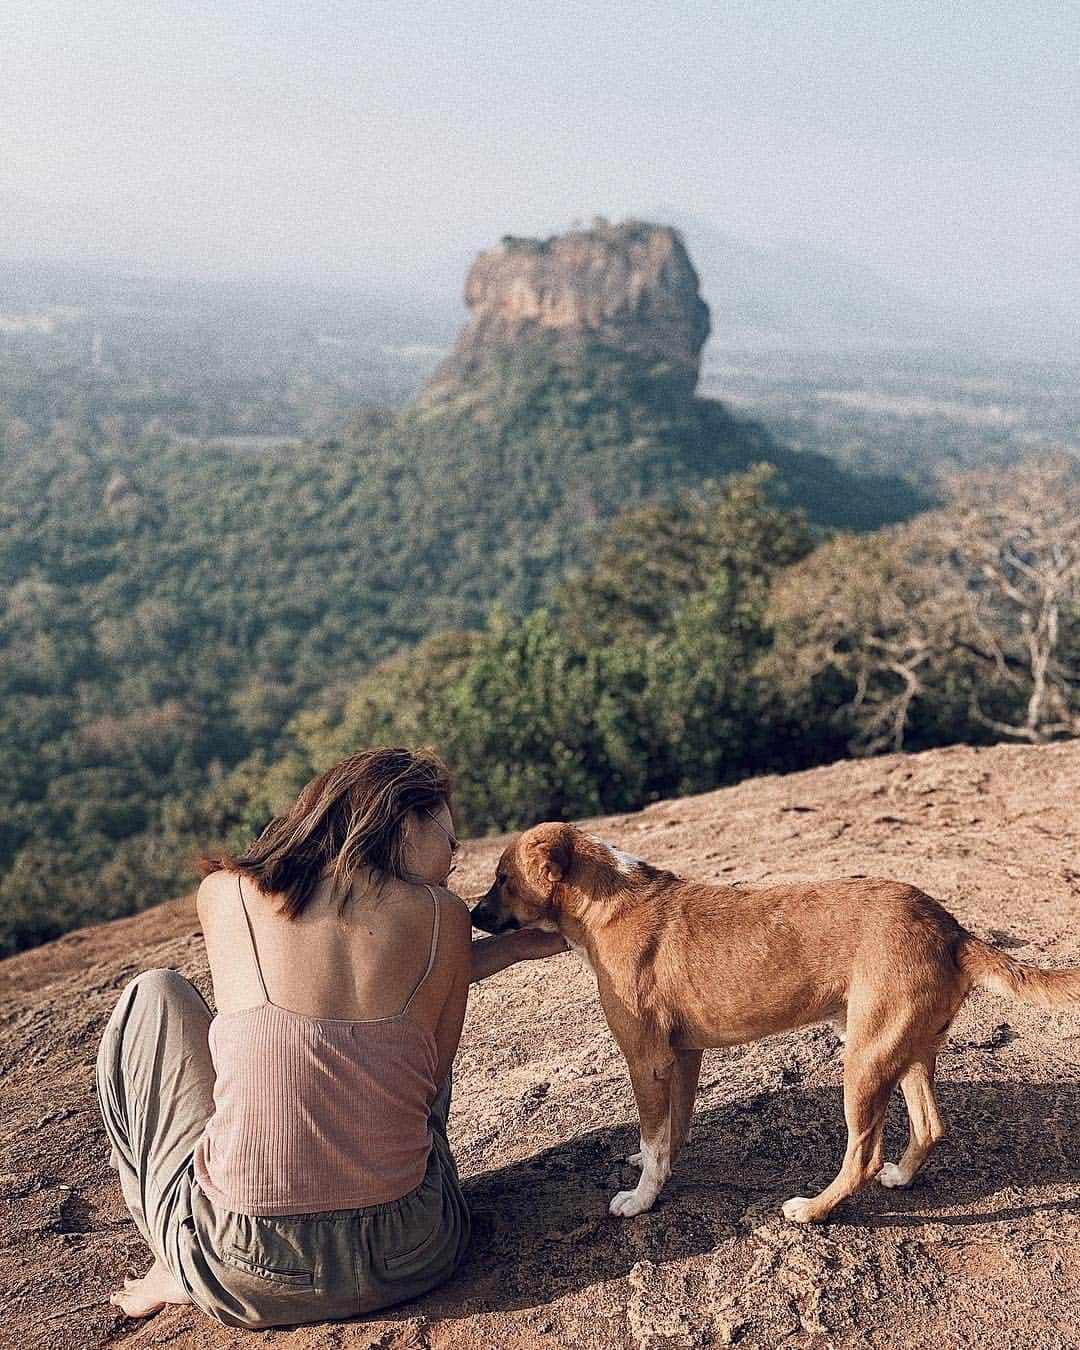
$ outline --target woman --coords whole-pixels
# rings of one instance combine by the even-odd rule
[[[228,1325],[259,1327],[350,1317],[419,1295],[452,1275],[468,1242],[469,1218],[446,1137],[451,1065],[459,1041],[469,984],[514,963],[566,949],[559,935],[521,930],[473,943],[466,905],[446,887],[456,849],[448,770],[433,753],[396,748],[356,753],[310,783],[286,816],[278,818],[240,855],[200,859],[204,876],[197,899],[218,1012],[215,1018],[193,985],[173,970],[149,970],[126,987],[105,1031],[96,1066],[99,1098],[126,1202],[156,1261],[149,1272],[110,1299],[130,1316],[145,1316],[168,1302],[190,1302]]]

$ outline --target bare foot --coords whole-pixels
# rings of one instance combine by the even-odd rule
[[[126,1315],[134,1318],[145,1317],[157,1312],[167,1303],[181,1304],[190,1303],[190,1297],[167,1268],[156,1260],[149,1272],[142,1279],[126,1278],[123,1290],[116,1291],[110,1297],[110,1303],[119,1308]]]

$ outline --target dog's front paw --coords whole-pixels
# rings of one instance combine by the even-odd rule
[[[793,1197],[785,1202],[782,1207],[783,1218],[791,1222],[803,1224],[813,1222],[812,1200],[802,1197]]]
[[[649,1209],[653,1202],[636,1190],[631,1191],[621,1191],[613,1197],[609,1205],[609,1212],[613,1215],[623,1217],[632,1217]]]
[[[909,1186],[912,1178],[905,1175],[899,1165],[889,1162],[884,1164],[875,1179],[883,1186],[889,1188],[903,1188]]]

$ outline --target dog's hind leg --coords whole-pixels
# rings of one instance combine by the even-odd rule
[[[618,1192],[611,1200],[609,1210],[614,1215],[629,1217],[650,1209],[670,1174],[672,1157],[671,1108],[671,1088],[674,1071],[674,1062],[669,1049],[667,1058],[651,1056],[641,1059],[628,1060],[632,1085],[640,1119],[642,1173],[635,1190]]]
[[[943,1137],[944,1130],[933,1089],[935,1057],[932,1051],[929,1058],[915,1062],[906,1070],[900,1080],[900,1085],[908,1112],[910,1125],[908,1146],[899,1163],[885,1163],[877,1175],[877,1180],[885,1187],[905,1187],[909,1185],[933,1148]]]
[[[850,1034],[844,1079],[844,1107],[848,1133],[846,1153],[838,1175],[821,1193],[811,1198],[793,1197],[782,1206],[784,1217],[793,1222],[805,1223],[824,1219],[838,1203],[852,1194],[882,1168],[882,1135],[886,1108],[904,1066],[902,1051],[904,1039],[898,1027],[885,1037],[879,1033],[867,1046],[855,1030]]]

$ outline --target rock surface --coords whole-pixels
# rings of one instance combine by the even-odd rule
[[[260,1333],[227,1330],[189,1308],[170,1307],[145,1324],[124,1320],[106,1301],[126,1272],[144,1273],[149,1257],[125,1212],[107,1155],[91,1084],[96,1041],[124,982],[147,966],[176,966],[209,993],[207,966],[190,898],[64,938],[0,964],[0,1287],[5,1312],[0,1344],[23,1347],[170,1346],[481,1350],[551,1346],[671,1350],[675,1347],[1014,1347],[1061,1350],[1080,1345],[1080,1016],[1006,1003],[978,991],[965,1003],[940,1062],[940,1100],[949,1135],[910,1192],[868,1187],[819,1228],[789,1227],[778,1215],[781,1201],[833,1176],[842,1149],[841,1066],[834,1030],[820,1027],[705,1056],[694,1134],[656,1208],[632,1221],[609,1218],[606,1200],[636,1177],[620,1159],[636,1141],[634,1108],[624,1065],[603,1022],[592,977],[573,955],[512,968],[474,989],[458,1060],[451,1134],[474,1215],[475,1235],[466,1266],[451,1284],[416,1302],[363,1321]],[[1041,965],[1080,964],[1080,742],[1044,747],[963,748],[835,765],[784,778],[772,777],[589,824],[616,846],[689,876],[750,884],[861,873],[899,877],[927,888],[979,935]],[[472,895],[486,887],[501,843],[483,839],[464,846],[460,889]],[[897,1099],[887,1121],[887,1157],[903,1144],[903,1112]]]
[[[668,364],[672,378],[691,394],[697,379],[700,352],[709,331],[709,310],[699,294],[697,277],[678,233],[674,229],[631,220],[614,226],[598,218],[591,229],[540,240],[506,236],[500,248],[480,254],[467,273],[465,297],[471,316],[452,351],[433,376],[421,401],[434,401],[489,368],[494,354],[540,334],[551,338],[572,357],[576,342],[587,334],[619,349]]]

